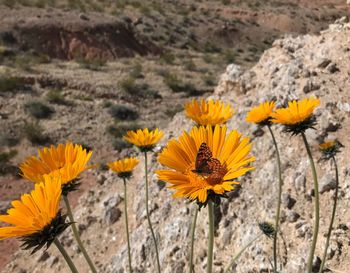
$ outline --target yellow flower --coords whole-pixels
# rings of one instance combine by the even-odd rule
[[[255,123],[261,125],[265,125],[270,123],[270,116],[276,104],[274,101],[267,101],[251,109],[251,111],[247,113],[246,120],[248,122]]]
[[[323,154],[322,159],[327,160],[333,158],[336,154],[340,152],[341,148],[344,147],[338,140],[333,140],[335,141],[328,141],[321,144],[319,146]]]
[[[27,158],[25,162],[20,165],[20,168],[22,172],[22,176],[33,182],[39,183],[44,181],[44,175],[51,175],[55,176],[58,175],[61,177],[62,185],[68,184],[79,176],[80,173],[90,168],[87,164],[92,154],[92,151],[88,152],[81,145],[70,143],[65,144],[60,144],[56,147],[52,145],[50,148],[38,149],[39,157],[33,156]]]
[[[164,132],[158,129],[158,128],[150,132],[148,128],[144,128],[146,129],[141,129],[134,131],[128,131],[124,137],[123,137],[127,142],[131,143],[136,146],[142,151],[148,151],[152,150],[155,144],[160,141],[160,139],[164,136]]]
[[[272,121],[274,123],[279,123],[286,126],[285,127],[286,132],[291,132],[294,134],[304,133],[306,129],[313,128],[316,122],[313,113],[316,107],[320,104],[320,100],[315,98],[308,98],[301,101],[295,101],[288,102],[288,108],[282,108],[278,109],[273,113],[271,113]]]
[[[190,102],[185,104],[185,110],[187,117],[193,120],[199,125],[209,125],[213,126],[223,124],[229,120],[233,116],[234,112],[232,108],[231,108],[229,104],[225,105],[222,101],[215,101],[212,99],[206,102],[203,98],[199,101],[194,99]]]
[[[335,146],[337,143],[336,141],[327,141],[329,142],[325,142],[319,145],[320,149],[322,150],[326,150],[331,148]]]
[[[126,178],[130,177],[132,172],[134,168],[138,165],[139,161],[137,158],[133,157],[129,158],[123,158],[125,159],[115,161],[107,164],[110,169],[115,172],[119,174],[117,175],[122,178]]]
[[[212,126],[206,126],[194,127],[190,133],[185,132],[180,136],[178,140],[173,139],[169,141],[167,145],[160,154],[158,158],[159,163],[171,169],[169,170],[157,170],[158,178],[171,184],[170,188],[175,189],[174,197],[186,197],[192,200],[196,200],[203,205],[210,199],[217,200],[217,198],[234,189],[234,185],[239,183],[235,179],[243,175],[254,168],[248,165],[256,159],[250,156],[251,145],[248,138],[243,136],[235,130],[226,135],[227,127],[216,125],[213,131]],[[204,174],[196,170],[196,165],[202,165],[207,163],[212,167],[208,174]],[[203,146],[204,142],[211,152],[206,151],[206,155],[211,154],[211,156],[204,158],[199,158],[198,153],[199,148]]]
[[[13,207],[7,210],[7,215],[0,215],[0,221],[7,223],[10,226],[0,227],[0,240],[15,237],[21,237],[24,242],[23,245],[25,249],[34,248],[33,253],[45,245],[49,246],[57,236],[63,232],[69,225],[69,224],[65,222],[66,217],[60,215],[59,206],[61,195],[61,181],[58,179],[53,179],[49,176],[45,176],[44,182],[35,184],[34,190],[29,194],[23,194],[20,200],[16,200],[11,203]]]
[[[315,98],[308,98],[301,101],[295,101],[288,102],[288,108],[282,108],[278,109],[273,113],[271,115],[273,119],[272,122],[275,123],[279,123],[285,125],[293,125],[298,124],[302,122],[311,117],[315,108],[320,104],[320,100]]]

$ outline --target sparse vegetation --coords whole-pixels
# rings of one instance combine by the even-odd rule
[[[226,63],[229,64],[234,63],[236,60],[236,53],[235,55],[234,51],[228,49],[226,50],[225,51],[223,56]]]
[[[75,60],[82,68],[91,70],[98,71],[102,70],[103,67],[106,66],[106,60],[97,58],[91,59],[85,58],[80,55],[82,54],[78,54]]]
[[[170,107],[166,109],[165,113],[168,117],[172,118],[173,116],[179,112],[183,111],[184,107],[183,109],[183,105],[178,104],[173,107]]]
[[[144,3],[145,4],[141,4],[141,6],[139,8],[140,12],[144,15],[149,15],[151,14],[151,10],[148,6],[148,5]]]
[[[199,93],[199,92],[195,87],[194,85],[190,83],[186,83],[181,80],[176,74],[166,74],[164,77],[164,81],[167,86],[174,92],[186,92],[186,93],[191,96],[200,94]]]
[[[183,63],[184,66],[186,70],[192,71],[196,71],[197,68],[195,63],[194,63],[192,59],[185,59]]]
[[[136,79],[144,78],[144,76],[142,72],[142,65],[139,63],[137,63],[131,68],[130,73],[130,77]]]
[[[39,101],[33,101],[26,103],[24,106],[25,111],[30,115],[35,118],[40,119],[46,119],[50,117],[54,112],[53,108],[50,107],[43,103]]]
[[[122,138],[128,130],[135,130],[140,128],[139,124],[136,122],[130,121],[132,122],[118,122],[115,124],[107,127],[107,132],[112,136],[118,138]]]
[[[24,86],[24,80],[21,78],[13,76],[9,76],[4,75],[0,76],[0,92],[8,92],[17,91],[18,89],[22,89]]]
[[[46,100],[51,103],[55,104],[64,105],[69,105],[70,103],[66,100],[62,94],[62,90],[56,89],[52,89],[51,91],[50,89],[46,95]]]
[[[113,140],[113,148],[118,151],[122,151],[124,149],[133,147],[132,146],[132,144],[128,142],[127,142],[120,138],[117,138]]]
[[[86,9],[83,3],[79,0],[68,0],[68,7],[72,9],[77,9],[83,11],[87,10]]]
[[[8,147],[15,146],[17,143],[18,145],[19,139],[16,137],[8,135],[5,133],[1,133],[0,136],[0,147]]]
[[[13,61],[13,66],[21,70],[29,72],[32,72],[35,65],[44,63],[48,63],[52,60],[46,55],[42,54],[36,54],[29,52],[30,53],[25,53],[18,55],[16,55]]]
[[[26,139],[27,138],[32,144],[36,144],[41,145],[45,144],[49,141],[49,137],[47,136],[43,133],[44,131],[43,129],[38,122],[26,122],[23,127],[23,133]]]
[[[146,83],[141,84],[137,84],[134,78],[130,77],[123,79],[119,84],[119,86],[124,93],[130,96],[146,99],[156,99],[161,98],[160,94],[156,91],[150,88],[150,86]]]
[[[17,155],[17,150],[11,150],[7,152],[1,152],[0,155],[0,175],[8,174],[9,173],[13,173],[13,174],[17,173],[17,168],[10,163],[11,159]]]
[[[91,96],[87,95],[79,94],[80,95],[75,95],[73,98],[77,100],[86,101],[93,101],[93,98]]]
[[[171,64],[171,65],[175,63],[176,57],[175,55],[169,52],[166,52],[162,54],[160,58],[161,58],[162,62],[164,62],[166,64]]]
[[[11,150],[8,152],[4,152],[0,153],[0,164],[7,164],[12,158],[16,156],[18,152],[16,151],[18,150]]]
[[[220,48],[216,45],[215,44],[210,42],[206,42],[204,46],[204,52],[209,53],[217,53],[221,52],[221,48]]]
[[[216,80],[215,76],[214,76],[211,74],[206,74],[202,76],[202,79],[205,85],[208,86],[215,86],[216,84]]]
[[[128,0],[119,0],[121,1],[117,1],[115,2],[116,8],[117,9],[124,9],[128,2]]]
[[[131,6],[135,8],[141,8],[142,4],[141,2],[136,0],[134,0],[126,2]]]
[[[213,56],[210,54],[204,54],[203,57],[202,57],[205,62],[209,64],[213,63]]]
[[[118,120],[126,120],[130,121],[132,120],[136,120],[139,116],[138,112],[127,106],[125,105],[118,104],[114,105],[111,105],[108,110],[108,113],[114,118]]]
[[[156,73],[160,76],[165,77],[168,75],[169,75],[169,74],[168,70],[163,68],[158,68],[160,69],[156,69]]]
[[[258,52],[260,50],[255,46],[251,46],[247,49],[251,52],[254,53],[254,54]]]
[[[6,6],[10,8],[13,8],[15,5],[15,1],[11,0],[3,0],[3,2],[2,3]]]
[[[103,108],[108,108],[112,106],[114,104],[110,101],[107,100],[103,102]]]

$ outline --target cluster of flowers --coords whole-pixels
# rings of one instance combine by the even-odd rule
[[[251,164],[256,158],[250,155],[251,144],[249,139],[236,130],[229,131],[225,124],[234,114],[233,108],[219,101],[201,99],[200,101],[194,100],[185,105],[186,115],[196,123],[189,132],[183,132],[178,138],[170,139],[158,156],[158,161],[165,169],[157,170],[158,179],[170,184],[169,188],[175,190],[174,197],[184,197],[198,204],[192,227],[191,249],[189,265],[190,273],[194,272],[193,259],[193,241],[198,209],[208,206],[209,226],[207,273],[211,273],[213,264],[214,216],[213,206],[219,204],[222,197],[240,183],[237,179],[255,168]],[[79,235],[68,198],[69,193],[77,189],[81,182],[79,176],[83,171],[96,166],[87,166],[92,153],[77,144],[68,143],[48,148],[39,149],[39,156],[32,156],[19,166],[25,179],[35,182],[35,189],[29,194],[25,194],[18,200],[12,202],[12,206],[5,215],[0,215],[0,221],[9,224],[0,228],[0,240],[13,237],[20,237],[23,242],[22,246],[35,252],[45,246],[48,248],[52,243],[56,245],[66,260],[68,265],[73,273],[78,271],[57,237],[70,226],[80,249],[93,273],[97,272],[94,264],[84,247]],[[279,187],[275,226],[263,222],[260,227],[264,234],[274,238],[274,272],[277,272],[276,240],[278,232],[282,185],[282,173],[277,144],[271,126],[276,123],[283,125],[286,132],[302,136],[308,153],[313,170],[315,191],[315,216],[314,235],[309,258],[308,269],[310,273],[318,234],[319,216],[317,177],[309,146],[305,134],[305,130],[313,127],[317,122],[313,112],[320,102],[316,97],[299,101],[292,101],[284,108],[275,109],[276,105],[274,101],[265,102],[251,110],[247,115],[246,121],[268,127],[275,145],[279,170]],[[135,145],[144,156],[145,170],[145,189],[146,199],[145,206],[149,226],[155,246],[158,273],[161,273],[157,243],[153,229],[148,207],[148,180],[147,155],[164,136],[164,132],[158,129],[152,131],[147,129],[130,131],[124,136],[125,140]],[[124,181],[125,207],[125,218],[128,248],[129,273],[132,269],[127,210],[127,182],[139,161],[135,156],[108,163],[109,168],[116,173]],[[334,159],[341,146],[340,142],[335,141],[321,144],[320,148],[324,151],[324,159]],[[66,215],[61,212],[60,205],[61,196],[66,206]],[[225,272],[229,272],[236,257]],[[330,231],[333,225],[331,220]]]

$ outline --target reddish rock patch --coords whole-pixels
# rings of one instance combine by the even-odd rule
[[[132,57],[136,55],[159,54],[161,49],[144,37],[136,33],[131,25],[120,21],[116,17],[94,13],[89,13],[83,16],[75,11],[64,11],[52,9],[44,10],[40,9],[26,8],[18,10],[5,8],[0,10],[0,36],[5,43],[11,44],[22,50],[33,50],[38,53],[44,54],[52,58],[65,59],[70,60],[75,58],[111,60],[123,57]],[[17,18],[23,18],[20,22]]]

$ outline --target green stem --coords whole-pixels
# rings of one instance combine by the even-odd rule
[[[213,203],[210,199],[208,202],[208,207],[209,225],[209,236],[208,241],[207,268],[207,273],[212,273],[213,261],[213,255],[214,237],[214,208]]]
[[[73,216],[71,207],[67,196],[65,195],[63,195],[63,199],[65,203],[67,209],[67,213],[70,221],[71,222],[71,226],[73,233],[74,236],[80,250],[83,254],[90,268],[93,273],[97,273],[97,271],[94,265],[94,264],[88,254],[81,240],[75,221]]]
[[[278,197],[276,213],[275,224],[275,232],[273,242],[273,261],[274,267],[273,265],[274,273],[278,272],[277,271],[277,240],[279,227],[279,223],[281,204],[282,189],[283,183],[282,176],[281,163],[279,151],[277,143],[274,135],[270,125],[268,125],[268,128],[270,132],[275,148],[278,168],[278,177],[279,181],[278,188]]]
[[[127,238],[128,252],[128,258],[129,268],[129,272],[132,273],[132,268],[131,263],[132,265],[131,252],[130,242],[129,233],[128,221],[127,204],[127,189],[126,180],[127,179],[123,178],[124,186],[124,208],[125,222]]]
[[[328,248],[333,226],[335,215],[338,197],[338,188],[339,180],[338,169],[335,157],[333,155],[332,159],[334,163],[335,169],[336,181],[336,185],[334,199],[332,214],[328,232],[323,256],[322,261],[320,268],[319,273],[322,273],[325,264],[327,253]]]
[[[73,262],[64,248],[57,238],[55,238],[54,241],[54,243],[66,261],[72,273],[78,273],[78,271]]]
[[[148,175],[147,156],[147,152],[144,152],[145,162],[145,178],[146,196],[146,208],[147,218],[149,226],[155,246],[157,263],[157,267],[158,273],[160,273],[161,272],[160,267],[159,256],[157,243],[154,231],[153,230],[152,224],[151,222],[149,210],[148,203],[148,198],[149,200],[148,193]]]
[[[193,260],[194,246],[194,241],[196,225],[197,221],[198,211],[197,205],[195,208],[195,212],[193,220],[191,227],[191,240],[190,257],[190,264],[189,262],[190,268],[189,273],[192,273],[194,270]]]
[[[316,170],[315,166],[311,152],[310,147],[307,141],[306,137],[304,133],[301,133],[307,151],[312,171],[312,172],[314,183],[315,206],[315,215],[314,226],[313,237],[309,255],[307,267],[307,271],[308,273],[312,273],[313,259],[317,242],[319,227],[319,195],[318,182]]]
[[[243,252],[248,248],[257,240],[265,233],[260,233],[254,238],[238,252],[233,258],[230,263],[228,267],[226,268],[225,273],[229,273],[239,257],[240,257]]]

